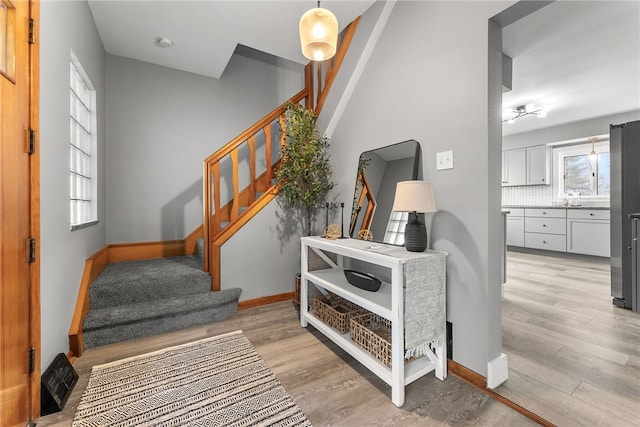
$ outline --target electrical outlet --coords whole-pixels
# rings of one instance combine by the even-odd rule
[[[436,170],[453,169],[453,151],[448,151],[444,152],[436,153]]]

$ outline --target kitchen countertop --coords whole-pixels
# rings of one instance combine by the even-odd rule
[[[600,210],[610,210],[610,207],[604,206],[587,206],[583,205],[579,206],[555,206],[545,205],[547,206],[541,205],[522,205],[518,206],[512,205],[506,205],[501,207],[504,209],[516,209],[516,208],[520,209],[524,208],[545,209],[577,209]]]

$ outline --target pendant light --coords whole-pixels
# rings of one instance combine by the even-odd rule
[[[597,154],[595,150],[595,142],[599,141],[598,140],[598,137],[590,137],[589,140],[592,144],[592,148],[591,152],[588,157],[590,159],[589,160],[593,161],[597,160]]]
[[[318,1],[318,7],[311,9],[304,13],[299,22],[299,29],[302,52],[306,58],[315,61],[323,61],[329,59],[335,55],[338,35],[338,23],[334,14],[328,10],[320,7],[320,1]]]

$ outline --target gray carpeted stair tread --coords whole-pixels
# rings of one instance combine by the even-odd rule
[[[84,344],[84,349],[120,342],[126,340],[156,335],[227,319],[231,317],[237,310],[238,299],[241,292],[240,287],[216,292],[211,292],[157,300],[152,303],[138,303],[115,307],[94,310],[90,310],[83,324]]]
[[[102,308],[166,298],[173,296],[195,294],[206,292],[211,289],[211,276],[202,269],[202,260],[198,255],[190,256],[173,257],[114,263],[108,265],[105,269],[93,282],[90,289],[90,297],[92,308]]]
[[[227,289],[216,292],[211,292],[211,276],[203,270],[204,241],[197,241],[198,255],[122,262],[109,264],[93,282],[90,289],[90,300],[91,308],[83,322],[84,349],[86,349],[127,340],[166,333],[230,318],[237,310],[238,302],[241,292],[240,288]]]
[[[206,293],[187,295],[156,300],[152,303],[142,302],[98,309],[91,309],[83,322],[83,328],[85,332],[102,327],[130,323],[143,319],[165,316],[170,316],[181,313],[215,307],[237,301],[241,292],[240,287],[216,292],[210,291]]]

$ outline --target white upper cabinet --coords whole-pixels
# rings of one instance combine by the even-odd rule
[[[526,185],[526,148],[516,149],[503,151],[502,178],[502,186],[513,186]]]
[[[539,145],[526,148],[527,168],[527,172],[526,185],[546,185],[550,184],[549,175],[549,159],[547,147],[544,145]]]
[[[502,186],[550,185],[549,172],[549,157],[547,147],[543,145],[529,147],[516,149],[506,150],[502,152]]]

